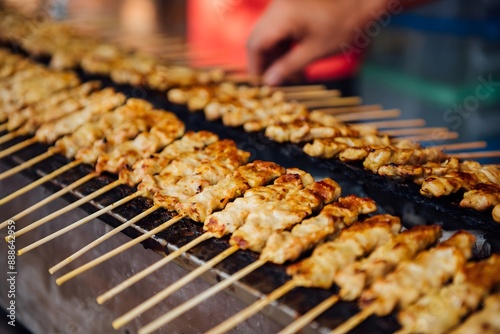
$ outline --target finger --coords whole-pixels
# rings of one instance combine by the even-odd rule
[[[309,63],[318,58],[318,54],[316,50],[321,48],[315,47],[313,43],[302,42],[298,44],[287,53],[273,63],[265,72],[263,78],[264,84],[274,86],[281,84],[289,77],[302,71]]]
[[[267,32],[257,28],[252,34],[247,43],[248,68],[249,74],[258,75],[262,74],[269,64],[273,62],[277,58],[276,55],[279,51],[278,49],[282,49],[282,43],[285,38],[286,40],[286,34],[282,33],[278,30],[276,30],[272,33]]]

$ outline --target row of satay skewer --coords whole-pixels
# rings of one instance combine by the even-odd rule
[[[327,105],[344,106],[335,110],[350,108],[361,101],[355,97],[341,98],[338,91],[293,92],[288,97],[314,98],[307,103],[286,102],[282,91],[274,91],[267,87],[240,87],[224,81],[224,72],[217,70],[196,70],[191,68],[167,65],[155,57],[139,54],[110,43],[80,34],[69,25],[48,20],[34,23],[30,18],[11,12],[2,12],[0,16],[0,39],[4,41],[15,42],[32,55],[47,55],[51,57],[51,66],[58,69],[74,68],[79,66],[87,72],[109,76],[117,83],[127,83],[133,85],[141,85],[160,90],[182,86],[188,87],[172,89],[168,92],[169,101],[186,104],[190,110],[204,110],[207,120],[221,119],[226,126],[241,126],[249,132],[264,130],[267,137],[280,142],[306,143],[303,151],[309,155],[322,158],[337,158],[346,162],[360,161],[369,171],[397,179],[412,180],[422,186],[421,194],[431,197],[439,197],[465,190],[464,198],[460,205],[478,210],[492,210],[494,221],[500,221],[500,194],[498,168],[481,166],[474,162],[459,163],[456,159],[446,160],[444,155],[401,141],[396,144],[370,127],[359,125],[346,126],[341,120],[343,115],[335,117],[320,111],[309,112],[306,107]],[[401,129],[391,133],[405,133],[416,134],[416,138],[436,141],[452,138],[456,135],[439,128],[433,129]],[[368,109],[368,113],[358,113],[359,118],[378,117],[385,114]],[[453,155],[458,158],[465,156],[480,156],[468,153]],[[499,152],[488,152],[484,155],[494,156]],[[446,149],[452,149],[452,145],[446,145]],[[364,110],[358,107],[351,110]]]
[[[496,167],[481,166],[477,162],[467,161],[461,163],[455,158],[448,159],[436,148],[424,148],[407,140],[392,141],[387,135],[377,133],[375,128],[365,125],[345,124],[333,116],[321,111],[309,112],[301,103],[284,101],[287,96],[283,91],[273,91],[266,87],[237,86],[230,83],[223,83],[217,86],[170,90],[169,94],[175,102],[190,104],[190,100],[199,100],[193,104],[199,108],[203,107],[209,120],[227,116],[224,123],[231,126],[254,124],[253,129],[259,130],[267,126],[266,134],[280,142],[288,140],[298,142],[315,140],[304,145],[304,151],[310,155],[326,158],[336,157],[343,161],[350,162],[362,161],[365,168],[380,175],[401,179],[411,179],[422,185],[421,193],[426,196],[444,196],[466,189],[461,206],[482,210],[492,209],[494,219],[498,221],[500,212],[500,190],[498,186],[498,171]],[[11,55],[7,60],[4,73],[15,70],[18,66],[20,72],[15,81],[20,88],[9,99],[26,103],[39,99],[62,85],[75,85],[75,77],[70,72],[60,76],[49,85],[42,83],[48,70],[38,66],[28,69],[23,69],[27,61]],[[17,129],[23,121],[30,117],[29,108],[10,118],[5,126],[10,130],[16,130],[1,139],[10,139],[14,136],[33,132],[33,123],[41,121],[36,119]],[[84,97],[87,92],[94,88],[91,82],[87,86],[79,89],[73,95],[80,94]],[[7,107],[0,116],[4,121],[9,110],[16,110],[15,103]],[[41,93],[28,95],[24,87],[30,87]],[[57,95],[53,104],[69,95],[64,93]],[[69,109],[79,106],[69,104]],[[223,102],[231,107],[220,106]],[[243,103],[244,108],[236,108]],[[61,114],[67,111],[62,107]],[[199,96],[204,96],[201,102]]]
[[[20,114],[29,115],[14,128],[21,129],[28,123],[36,141],[53,144],[44,158],[57,153],[63,154],[73,162],[40,179],[46,181],[81,163],[95,165],[95,172],[61,190],[51,199],[77,187],[103,171],[118,174],[118,180],[63,209],[17,231],[14,237],[19,237],[59,215],[121,184],[136,186],[137,192],[33,244],[18,250],[23,254],[134,198],[142,196],[151,198],[155,203],[149,210],[126,222],[51,268],[50,272],[55,273],[86,252],[161,207],[178,214],[174,218],[133,240],[58,278],[56,282],[61,284],[164,230],[185,216],[204,225],[205,234],[98,297],[99,303],[103,303],[196,245],[211,238],[231,235],[228,249],[171,286],[166,288],[115,321],[113,325],[119,328],[238,250],[252,250],[261,254],[260,259],[143,328],[140,332],[147,333],[155,330],[268,262],[280,264],[294,261],[314,248],[310,257],[289,266],[288,272],[293,278],[269,297],[224,323],[212,332],[224,332],[261,309],[264,305],[298,286],[328,288],[335,284],[342,288],[339,296],[332,297],[326,304],[331,305],[340,298],[348,300],[358,299],[365,310],[356,319],[361,319],[374,312],[379,315],[390,314],[398,305],[401,309],[399,318],[404,330],[431,331],[441,327],[445,331],[458,325],[462,317],[478,308],[481,302],[499,283],[499,257],[495,255],[481,262],[468,262],[475,237],[464,231],[435,246],[442,234],[438,226],[416,227],[402,232],[399,218],[388,215],[378,215],[365,219],[358,217],[377,211],[373,200],[352,196],[342,197],[339,185],[330,178],[315,182],[311,175],[298,169],[286,169],[272,162],[256,161],[248,163],[249,153],[238,149],[235,143],[205,131],[184,133],[184,125],[171,113],[154,109],[147,101],[128,98],[110,89],[99,89],[97,83],[80,84],[67,73],[43,72],[46,82],[40,77],[40,85],[45,85],[46,95],[24,101],[17,91],[32,68],[27,66],[2,76],[1,81],[6,124]],[[437,301],[446,306],[442,314],[435,314],[433,307]],[[66,84],[50,86],[55,77]],[[1,204],[7,203],[13,196],[0,199]],[[63,108],[66,113],[54,115]],[[32,185],[19,190],[29,191]],[[438,150],[428,150],[430,156]],[[398,159],[413,159],[404,155]],[[300,322],[293,330],[304,325]],[[14,100],[8,96],[20,96]]]
[[[225,125],[233,127],[242,126],[245,131],[252,132],[264,130],[267,137],[279,142],[305,143],[304,152],[310,156],[328,159],[334,158],[351,163],[360,161],[368,171],[387,177],[403,180],[411,180],[421,186],[421,194],[430,197],[443,197],[459,192],[465,192],[460,206],[482,211],[491,209],[493,219],[500,223],[500,176],[496,166],[483,166],[471,161],[459,162],[456,158],[466,157],[497,156],[498,152],[473,152],[453,154],[454,158],[448,158],[436,148],[454,149],[454,145],[444,145],[425,149],[407,139],[439,141],[456,138],[456,134],[441,128],[415,128],[384,131],[385,135],[377,132],[374,127],[361,124],[345,124],[343,120],[361,120],[365,118],[393,117],[398,115],[396,110],[381,111],[375,106],[357,106],[361,100],[356,97],[339,97],[339,92],[323,90],[304,92],[291,90],[288,94],[265,87],[238,86],[229,82],[224,82],[224,72],[217,70],[198,70],[187,67],[167,65],[154,57],[136,53],[83,35],[72,29],[68,24],[45,21],[34,23],[31,19],[12,12],[1,12],[0,17],[0,40],[14,42],[33,55],[50,55],[52,67],[59,69],[80,67],[87,72],[111,77],[115,82],[144,86],[159,90],[168,90],[168,99],[172,102],[187,105],[189,110],[203,110],[208,120],[221,119]],[[324,111],[307,109],[323,106],[336,106],[333,112],[363,111],[355,115],[330,115]],[[411,135],[405,139],[390,139],[391,134]],[[455,148],[479,147],[485,143],[481,142],[475,146],[459,145]],[[289,99],[303,99],[300,104]],[[390,122],[379,125],[390,127]]]
[[[406,140],[392,140],[386,135],[378,133],[372,127],[360,124],[345,125],[342,121],[344,115],[334,117],[323,111],[309,111],[307,107],[335,105],[333,112],[366,110],[370,106],[356,107],[360,102],[359,98],[353,97],[342,98],[337,91],[292,92],[288,94],[265,87],[238,86],[228,82],[223,82],[224,74],[220,71],[195,70],[190,68],[166,65],[154,57],[134,53],[111,44],[80,35],[67,25],[46,21],[33,25],[30,20],[16,13],[3,13],[2,22],[12,28],[0,30],[1,40],[17,42],[32,55],[51,55],[51,66],[61,69],[81,66],[86,72],[110,76],[115,82],[146,86],[160,90],[181,86],[187,87],[170,89],[168,93],[169,100],[175,103],[186,104],[191,111],[203,109],[207,120],[221,119],[226,126],[241,126],[248,132],[265,130],[266,136],[278,142],[304,143],[304,152],[310,156],[329,159],[334,158],[348,162],[362,162],[365,169],[380,175],[406,181],[411,180],[421,186],[421,192],[424,196],[433,197],[447,196],[459,192],[465,192],[460,206],[482,211],[491,210],[494,221],[500,221],[500,193],[498,169],[494,166],[482,166],[475,162],[460,162],[454,158],[448,159],[437,151],[425,149]],[[386,130],[384,134],[416,134],[410,138],[437,141],[453,138],[455,134],[440,128],[414,128],[412,129]],[[359,112],[355,118],[349,116],[348,120],[392,116],[398,115],[393,110],[381,111],[368,109],[364,112]],[[471,156],[495,156],[499,152],[473,153],[453,154],[457,158]],[[285,100],[293,97],[315,100],[299,103]],[[443,145],[447,150],[452,150],[454,145]],[[14,134],[20,134],[24,130],[19,130]]]

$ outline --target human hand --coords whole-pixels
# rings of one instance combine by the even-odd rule
[[[263,75],[263,83],[270,85],[277,85],[298,74],[312,61],[339,52],[341,43],[352,44],[355,34],[355,27],[362,29],[368,21],[376,19],[377,13],[382,13],[388,0],[307,0],[273,0],[257,23],[248,41],[249,72],[253,75]]]

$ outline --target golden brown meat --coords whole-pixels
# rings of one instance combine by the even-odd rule
[[[131,166],[137,161],[153,154],[183,135],[185,128],[184,123],[177,118],[175,114],[161,110],[154,109],[144,114],[142,119],[148,127],[136,137],[132,140],[120,143],[110,150],[108,149],[100,154],[95,167],[97,172],[107,171],[113,173],[117,173],[126,166]]]
[[[500,203],[500,184],[490,183],[481,183],[474,185],[472,189],[464,193],[464,196],[460,204],[461,207],[466,207],[481,211],[491,209],[495,206]]]
[[[207,187],[201,192],[176,205],[176,210],[180,216],[187,216],[196,221],[200,222],[204,222],[208,215],[215,211],[224,208],[228,202],[240,196],[247,190],[251,188],[267,184],[285,173],[285,169],[275,163],[258,160],[240,167],[234,172],[214,185]]]
[[[454,171],[458,171],[459,162],[458,159],[451,157],[441,163],[434,162],[430,162],[420,165],[385,165],[378,168],[378,175],[387,176],[392,178],[401,180],[412,179],[417,184],[422,184],[425,180],[431,176],[443,176]]]
[[[288,193],[285,199],[266,202],[253,210],[247,217],[244,225],[234,232],[230,240],[230,244],[237,245],[242,249],[249,249],[256,252],[261,252],[270,236],[274,231],[290,229],[296,224],[302,221],[304,218],[321,209],[322,206],[337,200],[341,192],[341,188],[336,182],[331,179],[325,179],[311,184],[302,189]]]
[[[403,327],[401,333],[445,333],[460,323],[461,319],[471,312],[477,309],[482,301],[490,292],[490,290],[500,283],[500,255],[494,254],[488,259],[475,263],[469,263],[456,275],[453,283],[434,293],[426,295],[420,299],[414,304],[399,312],[398,317],[399,322]]]
[[[417,165],[429,162],[440,162],[446,159],[445,154],[440,150],[431,148],[417,149],[405,149],[393,147],[386,147],[377,149],[371,151],[365,159],[362,166],[376,174],[381,166],[393,164],[398,165]]]
[[[335,282],[335,276],[340,269],[352,263],[362,256],[385,244],[391,239],[391,235],[399,233],[401,226],[399,218],[388,215],[378,215],[356,223],[348,228],[343,230],[335,240],[325,243],[315,248],[310,257],[288,267],[287,271],[300,286],[309,287],[316,287],[325,289],[329,289]]]
[[[500,223],[500,204],[497,204],[493,209],[492,214],[492,218],[493,216],[494,221]]]
[[[442,233],[441,228],[437,225],[429,226],[417,226],[405,231],[398,235],[393,237],[391,241],[377,249],[366,258],[360,261],[354,263],[341,270],[336,276],[336,282],[340,289],[339,295],[345,300],[353,300],[359,297],[364,289],[369,286],[375,281],[391,272],[400,262],[411,260],[420,252],[437,242]]]
[[[473,314],[461,325],[457,328],[450,332],[453,334],[496,334],[500,333],[500,317],[498,316],[500,313],[500,293],[496,293],[486,298],[485,300],[483,309]]]
[[[453,235],[450,239],[427,251],[420,253],[415,259],[405,261],[399,264],[396,270],[383,278],[378,280],[367,290],[362,293],[360,300],[360,306],[364,308],[369,306],[373,307],[374,313],[379,316],[390,314],[398,304],[402,309],[406,308],[417,300],[423,295],[439,289],[463,267],[471,255],[475,238],[472,234],[462,231]]]
[[[453,171],[443,176],[432,176],[426,179],[421,186],[420,193],[425,196],[430,197],[438,197],[450,195],[451,193],[455,193],[461,189],[470,190],[478,183],[486,183],[490,182],[486,175],[480,172],[457,171]]]
[[[91,103],[84,108],[53,121],[44,124],[39,127],[35,135],[38,141],[48,143],[52,143],[58,138],[64,135],[69,134],[85,123],[94,121],[106,112],[115,108],[116,108],[124,103],[126,98],[122,93],[115,93],[113,89],[107,88],[90,95],[93,103]]]
[[[12,84],[6,88],[4,84],[0,85],[0,121],[6,121],[12,113],[16,112],[24,107],[42,100],[48,95],[63,89],[77,86],[80,82],[77,75],[72,72],[51,72],[47,70],[43,70],[23,78],[25,80],[16,80],[15,76],[8,81]]]
[[[141,182],[146,176],[158,174],[174,159],[187,153],[192,153],[218,141],[218,136],[208,131],[203,131],[195,132],[189,131],[185,133],[183,137],[166,146],[160,153],[154,154],[138,161],[130,168],[125,168],[121,170],[119,176],[122,181],[131,186],[134,186]]]
[[[19,131],[24,134],[34,133],[38,127],[44,123],[54,120],[71,113],[84,107],[89,101],[89,94],[94,91],[100,88],[100,82],[94,81],[90,81],[73,88],[66,89],[48,96],[44,99],[23,109],[18,112],[11,115],[8,122],[8,129],[11,131],[23,126]]]
[[[289,192],[298,190],[314,182],[314,180],[311,175],[300,170],[293,168],[287,170],[285,174],[277,178],[272,185],[256,187],[252,188],[245,192],[244,196],[237,199],[229,204],[222,210],[214,213],[208,216],[204,223],[204,230],[209,232],[218,238],[233,233],[244,224],[247,216],[255,209],[268,201],[282,200]]]
[[[366,198],[362,198],[352,195],[350,196],[341,198],[336,202],[326,205],[318,215],[302,221],[301,223],[294,226],[291,231],[276,231],[269,237],[263,250],[260,258],[278,264],[282,264],[286,262],[295,260],[307,250],[312,248],[328,236],[341,230],[357,221],[360,214],[367,214],[377,211],[377,206],[373,200]]]
[[[250,154],[244,151],[238,150],[235,143],[229,140],[224,140],[218,143],[224,144],[229,141],[231,144],[220,148],[218,152],[214,152],[207,158],[196,161],[196,159],[186,165],[181,162],[182,168],[175,168],[167,173],[163,174],[163,172],[153,178],[157,181],[157,189],[155,189],[154,200],[155,204],[163,207],[169,210],[175,210],[175,205],[181,201],[185,200],[191,196],[201,192],[204,188],[215,184],[234,171],[240,166],[248,162]],[[176,161],[174,161],[166,167],[175,166]],[[148,189],[148,193],[152,193],[153,189]],[[215,143],[207,148],[217,144]]]
[[[328,158],[336,157],[345,150],[350,147],[363,147],[367,146],[376,147],[387,146],[391,144],[388,136],[367,135],[358,138],[348,137],[342,137],[323,139],[316,139],[311,143],[306,144],[303,149],[305,153],[313,157]]]
[[[251,131],[252,132],[264,129],[266,127],[279,122],[285,122],[290,118],[295,119],[298,117],[303,117],[307,114],[307,110],[303,105],[293,102],[280,101],[274,98],[275,94],[271,97],[258,100],[240,99],[238,101],[241,105],[241,107],[231,108],[222,114],[222,120],[224,125],[234,127],[241,126],[243,125],[246,131]]]
[[[357,137],[360,135],[359,131],[347,125],[331,126],[324,126],[319,124],[301,120],[296,120],[290,123],[278,124],[274,124],[267,127],[265,133],[266,137],[281,143],[286,142],[290,142],[297,143],[310,141],[314,139],[321,138],[350,137]]]

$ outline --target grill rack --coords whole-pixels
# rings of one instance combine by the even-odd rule
[[[369,173],[360,166],[348,164],[335,160],[324,160],[310,157],[303,153],[299,144],[280,144],[267,139],[262,132],[247,134],[240,128],[227,128],[220,121],[210,122],[205,119],[203,113],[191,113],[184,107],[167,103],[164,93],[125,85],[115,85],[108,78],[80,73],[83,81],[98,79],[107,87],[112,87],[130,97],[138,97],[146,99],[157,107],[173,111],[186,125],[189,130],[210,130],[222,137],[235,140],[241,148],[251,151],[253,159],[272,160],[284,166],[298,166],[312,173],[327,173],[341,184],[344,191],[370,196],[389,211],[402,217],[406,227],[412,224],[411,217],[405,220],[405,208],[412,204],[414,212],[424,220],[419,223],[438,222],[446,229],[470,228],[486,231],[486,238],[494,252],[500,252],[500,226],[487,214],[459,207],[447,199],[430,200],[420,195],[415,184],[406,184]],[[327,290],[298,288],[288,294],[269,310],[262,312],[272,314],[274,319],[286,325],[296,316],[304,313],[327,297],[336,293],[336,289]],[[283,284],[288,277],[281,266],[267,264],[234,285],[233,293],[250,303]],[[177,249],[202,233],[201,225],[185,219],[143,243],[145,247],[164,254]],[[308,332],[322,332],[334,327],[358,311],[355,303],[342,301],[324,313],[307,327]],[[227,238],[207,240],[175,262],[191,270],[227,248]],[[257,254],[241,250],[208,272],[208,280],[217,281],[233,273],[257,259]],[[151,205],[151,200],[138,198],[98,218],[114,227],[142,212]],[[390,316],[382,318],[371,317],[355,329],[353,333],[391,333],[399,327],[395,318]],[[161,209],[122,232],[133,238],[141,235],[141,231],[147,230],[169,219],[173,214]],[[82,206],[85,211],[91,213],[133,192],[131,187],[121,186]],[[63,197],[70,202],[82,197],[117,179],[111,175],[104,174]],[[92,171],[91,166],[81,165],[43,186],[53,190],[58,190]],[[68,162],[64,157],[56,155],[23,172],[33,178],[44,175]],[[13,166],[46,151],[47,145],[36,144],[2,160]],[[404,204],[394,206],[390,195]],[[481,257],[484,250],[480,250],[476,255]],[[10,143],[21,141],[24,137]],[[2,149],[8,145],[0,145]]]

